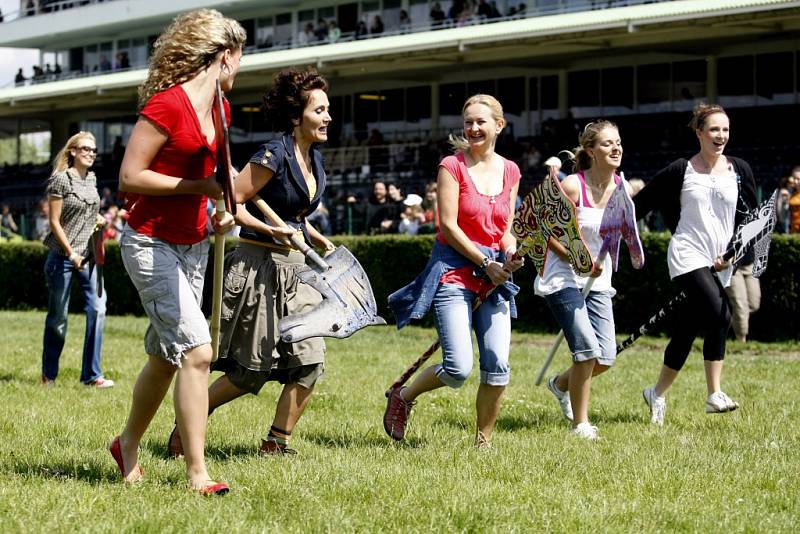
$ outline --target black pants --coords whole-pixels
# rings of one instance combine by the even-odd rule
[[[666,348],[664,356],[664,365],[676,371],[681,370],[691,350],[693,342],[702,329],[705,334],[703,349],[704,360],[715,361],[724,359],[728,331],[731,323],[731,308],[726,293],[719,280],[709,268],[702,268],[674,278],[675,283],[686,293],[687,298],[677,311],[673,336]]]

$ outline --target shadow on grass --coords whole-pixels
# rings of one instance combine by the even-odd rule
[[[9,373],[0,373],[0,382],[1,382],[25,381],[21,375],[16,375]]]
[[[532,411],[522,415],[513,413],[501,413],[496,423],[496,429],[507,432],[512,432],[534,430],[539,430],[550,427],[562,425],[565,420],[561,417],[559,413],[550,411]],[[475,424],[474,418],[465,419],[464,417],[446,415],[439,417],[438,423],[448,426],[464,430],[472,430]]]
[[[327,448],[353,449],[356,448],[377,448],[384,449],[390,447],[395,447],[411,449],[419,448],[424,446],[425,442],[419,438],[407,438],[402,441],[397,442],[386,436],[376,436],[372,434],[364,435],[331,434],[323,433],[310,433],[303,436],[305,440]]]
[[[43,463],[17,463],[12,465],[10,471],[25,477],[38,478],[61,481],[65,481],[70,479],[95,483],[102,482],[115,483],[120,481],[119,471],[110,469],[107,463],[90,462],[78,464],[71,464],[63,462]]]

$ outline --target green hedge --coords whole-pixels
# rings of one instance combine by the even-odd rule
[[[797,338],[800,330],[800,277],[800,240],[795,236],[776,235],[773,240],[768,269],[761,278],[762,294],[761,310],[751,317],[751,338],[765,340]],[[411,281],[425,267],[433,242],[433,236],[408,237],[404,236],[340,236],[332,238],[334,242],[347,246],[360,261],[369,275],[381,314],[391,322],[392,318],[386,303],[386,296]],[[620,254],[620,271],[614,275],[614,285],[618,291],[615,301],[615,314],[619,334],[626,333],[639,326],[674,294],[675,289],[669,280],[666,262],[668,234],[649,233],[643,236],[646,262],[641,272],[633,270],[624,247]],[[34,242],[0,243],[0,308],[47,308],[47,295],[42,270],[47,251],[42,244]],[[118,245],[110,241],[107,245],[107,260],[104,272],[108,294],[108,313],[113,314],[141,314],[142,310],[138,296],[122,266]],[[533,270],[529,263],[515,275],[515,281],[523,288],[518,298],[519,318],[515,328],[556,330],[556,325],[543,300],[532,294]],[[81,311],[83,303],[75,284],[71,306],[72,311]],[[226,249],[235,246],[235,241],[228,240]],[[211,286],[209,273],[206,290]],[[213,258],[209,259],[209,269],[213,264]],[[205,308],[211,304],[206,297]]]

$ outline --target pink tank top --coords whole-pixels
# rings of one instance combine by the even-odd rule
[[[464,155],[460,152],[455,155],[446,157],[440,162],[440,166],[446,169],[459,184],[459,209],[457,218],[458,226],[473,243],[496,250],[500,250],[500,242],[507,229],[511,208],[510,192],[519,183],[521,175],[519,168],[515,163],[503,158],[504,165],[503,186],[502,191],[496,195],[485,195],[479,192],[468,172]],[[482,291],[484,280],[473,274],[474,267],[469,266],[444,273],[440,282],[455,284],[476,292]],[[440,243],[448,244],[440,230],[436,237]]]

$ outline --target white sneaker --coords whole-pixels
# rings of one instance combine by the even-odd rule
[[[739,404],[722,391],[718,391],[708,396],[705,407],[706,413],[722,413],[736,410],[739,406]]]
[[[92,387],[100,389],[109,388],[113,387],[115,385],[114,381],[110,379],[106,379],[102,377],[100,377],[95,380],[84,384],[89,387]]]
[[[572,421],[573,419],[573,415],[569,393],[567,392],[563,392],[557,387],[556,382],[558,375],[556,375],[547,380],[547,386],[551,393],[555,396],[559,403],[562,413],[567,420]]]
[[[656,396],[655,387],[645,388],[643,392],[643,397],[651,412],[651,424],[663,425],[666,411],[666,401],[665,397]]]
[[[584,422],[579,424],[571,430],[572,434],[578,437],[592,441],[600,440],[597,427],[592,425],[588,422]]]

